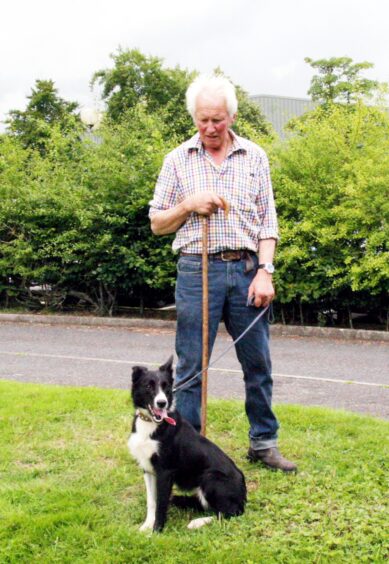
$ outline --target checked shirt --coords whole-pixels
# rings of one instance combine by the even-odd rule
[[[153,198],[150,202],[150,217],[156,212],[172,208],[188,197],[200,191],[213,191],[218,195],[226,199],[230,206],[230,210],[227,219],[224,210],[219,209],[209,217],[209,234],[208,253],[215,253],[228,249],[249,249],[257,253],[260,239],[278,238],[278,228],[268,161],[266,154],[259,146],[237,135],[230,131],[233,141],[232,145],[226,158],[220,166],[216,166],[211,157],[204,149],[198,133],[175,149],[167,155],[157,182]],[[202,254],[202,229],[200,217],[197,213],[192,213],[177,231],[173,244],[173,250],[196,254]]]

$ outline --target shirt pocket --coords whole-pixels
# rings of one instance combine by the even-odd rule
[[[259,180],[258,174],[254,171],[245,169],[245,171],[237,175],[233,183],[232,198],[232,205],[238,208],[242,211],[248,212],[252,212],[256,209],[259,186],[258,182]]]
[[[248,174],[249,179],[248,182],[248,190],[250,197],[253,202],[256,202],[259,194],[260,188],[260,176],[259,172],[255,169],[251,169]]]

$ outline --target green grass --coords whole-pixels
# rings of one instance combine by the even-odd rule
[[[187,531],[186,526],[192,515],[172,508],[163,534],[148,535],[137,531],[145,516],[145,495],[142,473],[130,457],[126,445],[131,426],[132,409],[126,392],[83,388],[52,387],[0,381],[0,563],[145,563],[150,562],[169,563],[330,562],[384,562],[388,556],[388,475],[387,471],[389,422],[333,410],[292,406],[277,406],[276,411],[281,421],[280,445],[284,453],[299,464],[299,474],[291,475],[271,472],[249,463],[245,458],[247,447],[247,425],[241,402],[211,401],[209,411],[209,436],[230,454],[245,473],[249,493],[245,516],[214,524],[196,531]]]

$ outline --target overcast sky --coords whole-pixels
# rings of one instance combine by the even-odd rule
[[[62,97],[77,102],[82,106],[96,105],[99,101],[98,92],[91,93],[89,83],[94,71],[113,66],[109,55],[119,47],[140,49],[143,53],[163,58],[167,66],[178,66],[207,73],[218,66],[251,94],[269,94],[299,97],[307,97],[312,70],[304,61],[306,55],[314,59],[348,55],[357,62],[368,60],[376,65],[367,77],[389,82],[389,0],[223,0],[66,0],[13,0],[2,3],[0,34],[0,121],[4,120],[9,109],[23,109],[36,79],[53,79]]]

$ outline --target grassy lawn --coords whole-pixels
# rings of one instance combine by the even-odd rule
[[[242,404],[238,402],[214,401],[210,403],[208,435],[231,455],[245,474],[249,492],[249,500],[244,517],[213,524],[197,531],[188,531],[186,526],[192,515],[172,508],[165,531],[157,536],[137,532],[145,516],[145,495],[142,474],[128,454],[126,443],[131,428],[132,410],[127,392],[84,388],[53,387],[0,381],[0,563],[41,562],[139,563],[154,562],[169,563],[330,562],[383,562],[389,557],[388,514],[388,453],[389,422],[333,410],[278,405],[276,411],[281,421],[280,445],[284,454],[298,462],[300,473],[291,476],[268,471],[246,461],[247,425]]]

